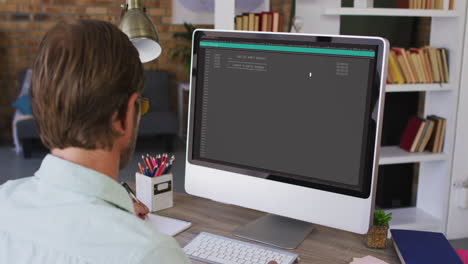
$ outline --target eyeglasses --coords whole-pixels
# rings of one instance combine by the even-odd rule
[[[138,98],[140,106],[140,115],[142,116],[147,113],[150,107],[150,102],[148,98],[142,97],[141,96],[139,97]]]

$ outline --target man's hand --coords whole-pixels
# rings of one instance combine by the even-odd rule
[[[147,219],[146,218],[146,216],[149,212],[149,211],[148,207],[139,201],[133,200],[132,198],[135,212],[136,215],[143,220]]]

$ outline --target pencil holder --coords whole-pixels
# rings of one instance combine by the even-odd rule
[[[148,207],[151,212],[153,212],[169,208],[173,206],[173,177],[172,173],[166,174],[156,177],[149,177],[140,173],[136,173],[136,195],[139,200]]]

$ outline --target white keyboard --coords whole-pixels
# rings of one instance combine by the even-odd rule
[[[274,260],[279,264],[291,264],[298,258],[297,254],[287,252],[270,248],[257,245],[204,232],[202,232],[188,243],[184,248],[185,253],[192,259],[212,264],[264,264]]]

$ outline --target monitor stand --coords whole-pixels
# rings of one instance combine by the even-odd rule
[[[267,214],[247,224],[236,229],[236,230],[231,233],[236,236],[273,246],[285,249],[292,249],[297,248],[299,244],[303,241],[312,230],[314,226],[310,223],[277,215]]]

